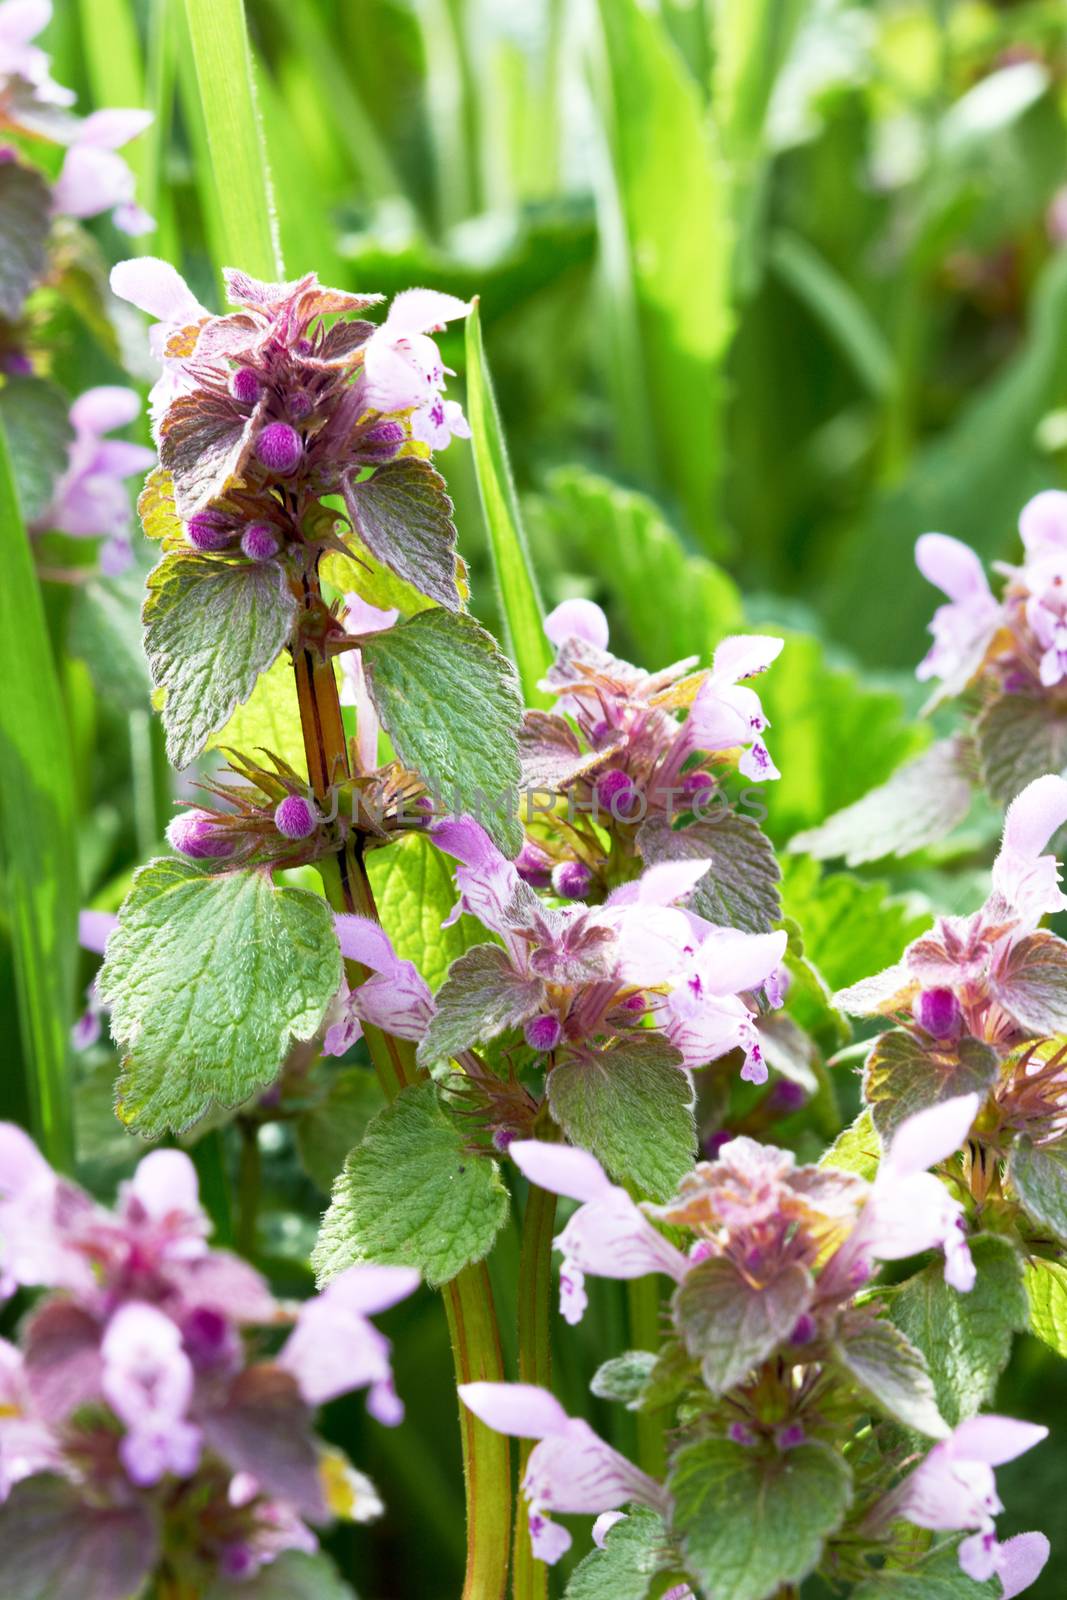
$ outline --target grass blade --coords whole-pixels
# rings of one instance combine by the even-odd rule
[[[233,265],[266,280],[279,279],[283,270],[265,148],[254,95],[249,42],[242,0],[186,0],[186,10],[211,160],[226,265]]]
[[[75,972],[77,916],[74,803],[63,709],[37,577],[16,493],[6,438],[0,426],[0,542],[3,546],[4,583],[0,584],[0,672],[5,690],[0,699],[0,798],[6,890],[18,999],[18,1015],[35,1136],[47,1158],[59,1168],[70,1170],[73,1158],[72,1110],[68,1072],[68,1042]]]
[[[770,251],[771,264],[780,278],[823,326],[827,334],[838,346],[860,380],[875,399],[885,399],[893,386],[895,373],[893,353],[873,315],[850,284],[809,242],[790,230],[780,229],[774,234]]]
[[[467,321],[466,344],[467,370],[467,406],[471,426],[475,468],[506,629],[508,647],[516,663],[528,706],[550,703],[536,686],[553,657],[543,630],[543,608],[530,559],[490,375],[482,343],[479,308],[476,302]]]

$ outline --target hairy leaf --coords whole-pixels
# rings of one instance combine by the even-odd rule
[[[145,647],[154,684],[166,690],[163,711],[168,757],[180,769],[203,750],[210,735],[225,725],[237,706],[249,700],[261,673],[272,665],[288,639],[296,604],[281,570],[272,564],[234,565],[193,555],[177,554],[165,556],[150,575],[144,609]]]
[[[591,1392],[599,1398],[621,1402],[631,1409],[636,1409],[657,1362],[657,1354],[647,1350],[631,1350],[617,1357],[611,1358],[601,1364],[590,1383]]]
[[[970,1242],[977,1273],[976,1287],[964,1295],[945,1284],[941,1262],[930,1264],[893,1293],[889,1303],[889,1317],[926,1359],[942,1416],[950,1426],[976,1413],[989,1398],[1010,1354],[1013,1331],[1025,1326],[1028,1313],[1021,1260],[1008,1240],[983,1235]]]
[[[119,1113],[129,1127],[150,1137],[191,1125],[214,1105],[235,1106],[275,1079],[293,1039],[312,1038],[341,982],[341,959],[330,910],[318,896],[301,889],[275,888],[266,873],[256,870],[209,875],[188,861],[160,858],[137,872],[109,943],[99,988],[111,1010],[112,1033],[124,1052],[124,1071],[118,1087]]]
[[[507,1215],[508,1197],[495,1161],[469,1151],[463,1129],[441,1109],[433,1082],[422,1082],[405,1088],[394,1103],[372,1120],[361,1144],[351,1153],[337,1181],[312,1259],[320,1280],[327,1280],[357,1261],[416,1266],[432,1286],[448,1282],[467,1264],[484,1258]]]
[[[409,585],[453,611],[460,605],[455,573],[455,531],[452,502],[446,492],[444,479],[428,461],[417,457],[403,457],[378,468],[372,476],[361,481],[352,473],[344,479],[344,499],[354,530],[373,556]]]
[[[852,1483],[848,1463],[827,1444],[811,1441],[778,1455],[714,1437],[683,1447],[675,1456],[668,1484],[674,1503],[673,1530],[680,1540],[687,1565],[708,1592],[735,1600],[767,1600],[781,1584],[798,1582],[818,1564],[824,1539],[840,1525],[851,1501]]]
[[[983,1096],[996,1080],[999,1069],[998,1055],[988,1046],[971,1038],[961,1039],[956,1047],[925,1049],[913,1033],[897,1028],[879,1036],[866,1062],[863,1090],[875,1127],[886,1142],[908,1116],[951,1098],[976,1091]]]
[[[836,1359],[880,1410],[911,1428],[930,1437],[943,1439],[949,1430],[940,1414],[930,1373],[923,1355],[893,1323],[884,1319],[864,1318],[846,1327],[834,1347]]]
[[[622,1520],[609,1529],[602,1549],[593,1549],[579,1564],[571,1576],[564,1594],[564,1600],[645,1600],[651,1581],[658,1573],[669,1570],[677,1564],[661,1517],[649,1508],[636,1506]]]
[[[1061,1356],[1067,1356],[1067,1265],[1059,1261],[1035,1259],[1027,1263],[1025,1275],[1026,1292],[1029,1300],[1031,1330]]]
[[[174,502],[174,486],[171,474],[158,465],[147,477],[137,502],[137,511],[147,538],[160,542],[164,551],[176,548],[189,548]]]
[[[940,1545],[906,1571],[887,1569],[864,1581],[852,1591],[852,1600],[999,1600],[1003,1590],[997,1578],[979,1582],[968,1577],[960,1568],[958,1550],[960,1540],[958,1536]]]
[[[41,1475],[16,1483],[0,1510],[0,1532],[5,1600],[126,1600],[142,1591],[158,1559],[158,1532],[152,1511],[143,1503],[108,1509],[85,1503],[75,1486],[57,1477]]]
[[[43,518],[51,503],[56,486],[68,463],[68,448],[74,436],[68,416],[69,402],[63,392],[53,384],[35,377],[9,376],[0,389],[0,419],[7,436],[23,520],[28,526]],[[10,166],[0,164],[0,184]]]
[[[562,1062],[549,1073],[547,1089],[551,1113],[573,1143],[592,1151],[616,1179],[633,1181],[645,1194],[659,1200],[667,1199],[693,1162],[696,1142],[692,1085],[680,1065],[682,1057],[675,1047],[654,1035],[637,1033],[589,1059]]]
[[[522,831],[517,818],[519,772],[517,736],[523,709],[514,670],[490,637],[470,616],[433,608],[363,642],[362,653],[371,696],[400,761],[422,776],[439,797],[438,811],[469,812],[479,818],[500,847],[515,855],[522,844]]]
[[[769,1356],[790,1334],[812,1298],[812,1280],[806,1268],[794,1262],[767,1283],[757,1286],[745,1279],[729,1259],[711,1256],[694,1267],[674,1294],[674,1320],[691,1356],[701,1359],[701,1370],[708,1389],[717,1396],[732,1387]]]
[[[467,950],[486,940],[486,932],[473,916],[465,914],[446,927],[444,923],[455,906],[456,892],[451,863],[422,833],[410,833],[394,839],[387,848],[373,851],[367,855],[367,869],[380,917],[400,958],[412,961],[433,991],[440,987],[452,963]]]
[[[1036,1036],[1046,1037],[1067,1031],[1067,944],[1051,933],[1040,930],[1021,939],[1011,947],[1003,963],[999,964],[993,980],[995,996],[1025,1030]]]
[[[1067,1149],[1063,1145],[1035,1146],[1028,1138],[1019,1138],[1011,1151],[1008,1164],[1008,1174],[1024,1210],[1034,1223],[1051,1231],[1056,1238],[1067,1245]]]
[[[418,1059],[425,1064],[444,1060],[527,1020],[537,1008],[543,990],[539,980],[525,978],[515,971],[505,951],[496,943],[475,946],[454,963],[436,998],[436,1011],[418,1048]]]
[[[1006,805],[1031,781],[1047,773],[1061,773],[1067,765],[1067,718],[1051,701],[1020,695],[1004,695],[992,701],[984,708],[977,721],[976,729],[982,778],[995,802]]]
[[[198,392],[190,395],[180,395],[170,404],[162,425],[160,448],[160,466],[172,476],[175,509],[180,517],[187,520],[219,498],[241,471],[251,451],[265,408],[265,399],[261,399],[249,416],[227,397]]]
[[[954,738],[938,742],[904,765],[887,781],[851,805],[833,814],[821,826],[801,832],[790,841],[790,852],[806,852],[820,860],[842,857],[850,867],[891,855],[905,856],[946,836],[968,814],[973,791],[972,781],[963,759],[962,741]]]
[[[270,1363],[257,1363],[237,1373],[223,1404],[206,1413],[202,1424],[207,1445],[237,1471],[252,1472],[265,1494],[286,1501],[314,1521],[325,1520],[326,1504],[320,1475],[317,1443],[311,1431],[311,1417],[295,1377],[283,1368]]]
[[[672,828],[668,819],[651,819],[640,827],[636,841],[646,865],[669,860],[709,858],[712,864],[687,901],[691,910],[716,925],[735,927],[750,932],[768,932],[781,915],[778,888],[780,870],[772,845],[755,820],[736,811],[723,811],[716,821],[696,822],[686,828]]]
[[[15,160],[6,160],[0,169],[0,238],[3,242],[0,252],[0,317],[10,322],[17,322],[27,294],[43,273],[46,261],[46,246],[52,219],[52,196],[48,183],[38,171]]]
[[[880,1141],[872,1120],[870,1110],[865,1107],[852,1124],[845,1128],[819,1160],[819,1167],[834,1167],[847,1172],[855,1173],[867,1180],[872,1182],[877,1173],[881,1157]]]

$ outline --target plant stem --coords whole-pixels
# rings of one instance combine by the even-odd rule
[[[467,1558],[462,1600],[504,1600],[509,1565],[511,1516],[510,1440],[484,1426],[461,1404],[460,1420],[467,1517]],[[487,1271],[483,1263],[466,1268],[442,1289],[457,1382],[502,1381],[505,1377],[493,1296]],[[316,794],[322,800],[333,782],[350,774],[348,751],[333,665],[304,650],[293,657],[309,775]],[[337,912],[358,914],[380,921],[358,839],[350,839],[343,852],[318,864],[328,902]],[[364,1038],[387,1100],[393,1101],[402,1089],[421,1075],[412,1043],[364,1024]],[[345,963],[350,984],[357,987],[368,975],[360,963]]]
[[[238,1252],[247,1259],[255,1259],[258,1239],[258,1216],[261,1192],[261,1162],[257,1124],[243,1117],[239,1122],[241,1142],[238,1183],[238,1210],[235,1241]]]
[[[659,1284],[655,1275],[627,1282],[627,1298],[629,1314],[631,1346],[636,1349],[656,1351],[660,1346],[659,1303]],[[636,1414],[638,1439],[638,1461],[643,1470],[653,1477],[662,1478],[666,1468],[666,1454],[662,1425],[656,1416],[639,1410]]]
[[[551,1257],[557,1198],[553,1193],[531,1184],[523,1217],[518,1300],[519,1381],[548,1388],[551,1382],[550,1298],[551,1286]],[[525,1504],[520,1493],[516,1507],[512,1595],[514,1600],[547,1600],[547,1565],[534,1558],[526,1525]],[[521,1483],[533,1442],[523,1440],[519,1452],[519,1479]]]

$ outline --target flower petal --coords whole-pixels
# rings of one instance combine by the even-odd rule
[[[607,619],[602,609],[593,602],[586,599],[577,598],[562,602],[544,620],[544,630],[550,641],[559,648],[568,638],[579,638],[601,650],[606,650],[609,638],[609,628]]]
[[[926,533],[917,540],[915,550],[916,563],[924,577],[957,603],[978,594],[989,594],[989,586],[981,560],[969,546],[956,538],[939,533]]]
[[[1050,1542],[1042,1532],[1025,1532],[1014,1536],[1001,1544],[998,1573],[1003,1589],[1002,1600],[1012,1600],[1032,1585],[1047,1563],[1050,1553]]]
[[[979,1109],[980,1097],[973,1093],[950,1099],[906,1118],[900,1125],[890,1144],[882,1169],[899,1176],[924,1172],[961,1148]]]
[[[540,1439],[566,1431],[569,1420],[560,1403],[544,1388],[522,1383],[502,1383],[482,1381],[459,1385],[458,1390],[461,1400],[480,1420],[495,1431],[523,1438]]]
[[[589,1152],[559,1144],[536,1140],[517,1140],[510,1144],[508,1152],[526,1177],[542,1189],[580,1201],[590,1201],[611,1190],[613,1186],[601,1165]]]
[[[113,266],[110,276],[110,286],[115,294],[163,323],[182,325],[198,322],[210,314],[199,303],[175,268],[167,262],[155,257],[146,256],[122,261]]]

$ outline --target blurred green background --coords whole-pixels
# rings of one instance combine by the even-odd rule
[[[386,294],[419,283],[480,297],[486,341],[545,602],[585,593],[606,604],[619,650],[650,666],[713,646],[727,630],[773,622],[796,630],[765,694],[782,782],[768,799],[778,843],[879,782],[919,742],[913,669],[936,598],[913,569],[913,539],[932,527],[965,538],[989,558],[1013,555],[1017,510],[1034,490],[1067,481],[1067,13],[1062,0],[881,0],[364,0],[248,0],[257,85],[287,274]],[[159,229],[137,247],[176,262],[205,304],[218,305],[215,244],[226,199],[213,185],[183,7],[177,0],[61,0],[47,39],[57,79],[78,89],[80,106],[150,105],[157,123],[128,153]],[[426,1295],[391,1314],[409,1423],[394,1434],[366,1422],[360,1400],[332,1407],[328,1429],[379,1483],[389,1509],[382,1525],[341,1533],[332,1545],[366,1600],[446,1599],[457,1592],[464,1534],[450,1366],[438,1309]],[[169,815],[168,781],[149,722],[132,591],[114,634],[94,636],[80,599],[51,585],[46,600],[62,663],[78,797],[81,896],[112,906]],[[1067,1549],[1067,1374],[1033,1341],[1019,1343],[1001,1403],[1063,1431],[1004,1478],[1008,1530],[1037,1523],[1052,1535],[1055,1554],[1034,1598],[1061,1596],[1060,1560]],[[93,257],[35,311],[54,349],[54,372],[70,393],[123,376],[119,356],[150,381],[137,320],[94,325],[93,279],[130,244],[98,221]],[[295,1293],[308,1287],[305,1258],[322,1202],[281,1131],[267,1150],[263,1265]],[[989,816],[938,856],[871,879],[950,911],[976,905]],[[619,1295],[598,1283],[589,1319],[556,1341],[560,1396],[576,1410],[597,1362],[626,1343]],[[921,905],[897,898],[883,914],[885,951],[849,939],[846,917],[826,916],[813,945],[826,974],[841,983],[893,960]],[[443,459],[480,617],[499,622],[468,446],[458,441]],[[129,1154],[105,1098],[85,1092],[79,1134],[86,1171],[108,1190]],[[513,1239],[492,1261],[506,1321],[517,1257]],[[631,1423],[594,1402],[591,1414],[626,1449]],[[793,867],[786,898],[797,916],[814,891]],[[19,1070],[10,1071],[2,1110],[25,1118]],[[445,338],[446,359],[462,368],[462,334]],[[100,1051],[94,1082],[106,1090],[114,1064]]]

